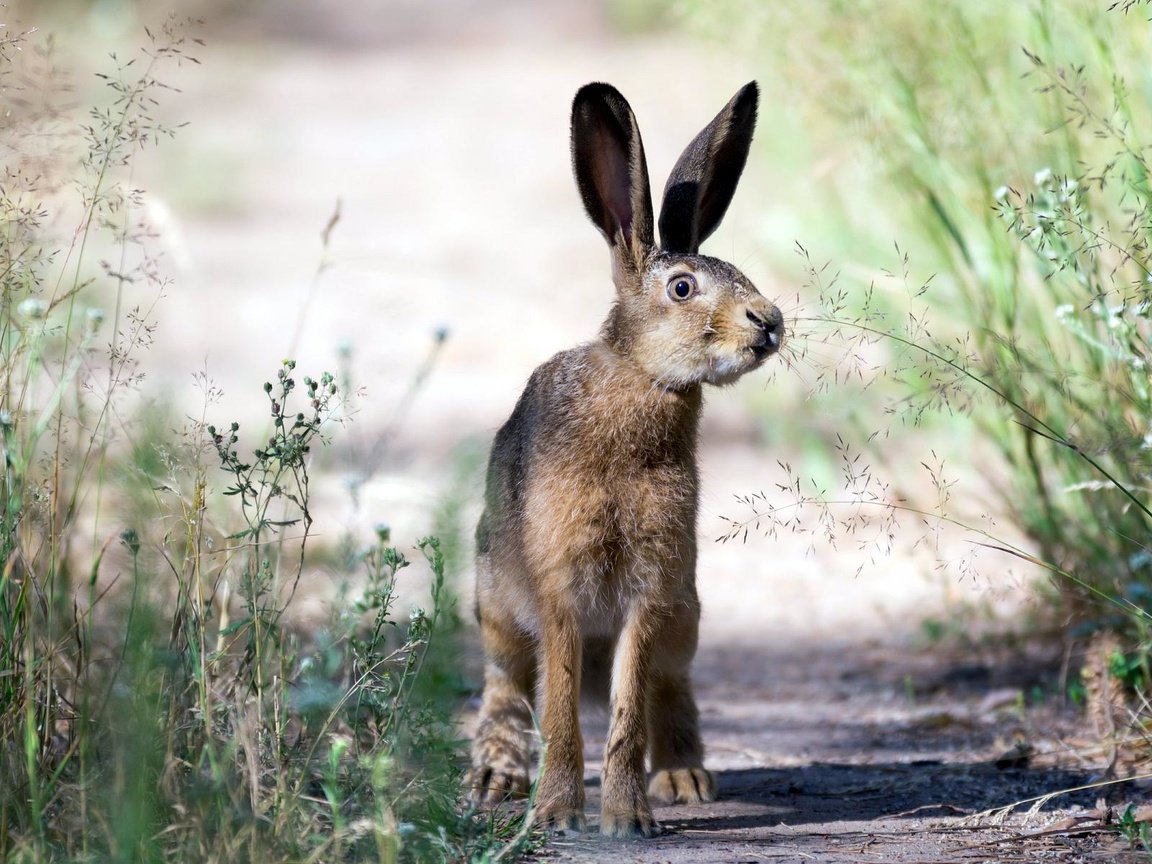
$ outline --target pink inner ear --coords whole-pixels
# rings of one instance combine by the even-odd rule
[[[631,182],[627,152],[607,129],[595,128],[592,134],[591,148],[592,152],[593,183],[606,211],[606,215],[617,230],[607,231],[614,243],[618,231],[626,242],[630,239],[633,219],[631,195]],[[612,224],[606,224],[605,228],[613,228]]]

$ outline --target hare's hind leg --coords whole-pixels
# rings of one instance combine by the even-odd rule
[[[690,609],[664,629],[653,653],[657,660],[652,671],[648,707],[648,730],[652,773],[648,786],[648,794],[652,799],[665,803],[695,803],[713,801],[716,797],[715,777],[703,767],[704,751],[699,730],[698,712],[692,690],[689,672],[697,641],[698,613],[696,607]]]
[[[494,806],[509,797],[527,795],[529,784],[531,729],[531,697],[535,674],[535,646],[527,634],[481,613],[481,629],[485,654],[485,683],[479,722],[472,748],[472,767],[469,777],[472,802],[484,806]]]

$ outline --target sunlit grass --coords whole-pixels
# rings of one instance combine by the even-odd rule
[[[802,377],[818,409],[822,393],[842,402],[851,394],[855,410],[828,448],[852,452],[834,482],[814,482],[784,464],[761,480],[773,495],[744,494],[742,514],[733,509],[731,539],[748,528],[806,530],[849,546],[857,535],[874,532],[884,548],[946,520],[975,546],[992,547],[1011,557],[981,574],[993,587],[1004,566],[1029,564],[1072,633],[1100,627],[1125,632],[1129,686],[1146,689],[1152,600],[1152,498],[1152,386],[1148,383],[1152,329],[1152,193],[1147,152],[1152,104],[1147,3],[953,1],[936,5],[878,2],[759,3],[731,0],[722,4],[674,3],[688,24],[747,49],[805,127],[816,157],[793,168],[813,189],[796,204],[807,214],[801,268],[786,264],[806,283],[794,313],[789,373]],[[935,454],[912,450],[905,430],[927,424],[949,454],[949,480],[935,470]],[[976,429],[980,446],[965,446],[949,428]],[[981,511],[964,489],[995,494]],[[800,527],[793,514],[806,509],[820,517]]]
[[[151,33],[142,51],[111,61],[99,107],[74,106],[62,64],[42,33],[10,33],[0,39],[0,84],[7,119],[0,136],[6,156],[0,205],[0,428],[4,457],[0,511],[0,855],[4,861],[452,861],[512,854],[529,840],[517,818],[482,818],[459,804],[461,752],[452,712],[460,694],[454,640],[460,626],[450,576],[460,568],[462,493],[458,487],[442,502],[434,526],[443,538],[404,538],[432,579],[425,608],[397,601],[411,563],[384,528],[368,540],[348,536],[325,562],[325,576],[341,587],[318,630],[298,633],[289,613],[298,587],[317,572],[311,561],[314,459],[349,421],[346,380],[326,373],[302,375],[288,359],[250,393],[268,420],[261,430],[216,417],[219,392],[205,373],[195,375],[204,404],[198,417],[181,419],[139,398],[138,386],[155,332],[152,312],[168,282],[132,167],[139,152],[175,133],[154,120],[158,100],[174,95],[162,82],[173,65],[194,62],[188,25],[172,21]]]

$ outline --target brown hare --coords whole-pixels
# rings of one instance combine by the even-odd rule
[[[484,693],[469,775],[474,802],[487,806],[529,789],[533,694],[537,692],[545,749],[535,804],[538,821],[557,830],[584,830],[583,748],[577,708],[581,692],[610,689],[610,726],[603,764],[600,831],[611,836],[651,835],[659,829],[648,802],[708,802],[716,797],[715,779],[705,768],[689,669],[697,644],[699,605],[695,584],[698,481],[696,444],[704,384],[723,385],[760,366],[785,339],[782,316],[733,265],[698,253],[699,244],[715,230],[730,202],[747,159],[755,122],[759,90],[753,81],[744,87],[683,151],[665,187],[656,245],[647,167],[639,130],[629,104],[614,87],[596,82],[579,89],[572,108],[571,145],[575,177],[586,211],[610,246],[616,300],[597,340],[556,355],[534,371],[510,418],[496,435],[488,467],[485,509],[477,528],[477,609],[486,658]],[[653,775],[645,784],[645,753]]]

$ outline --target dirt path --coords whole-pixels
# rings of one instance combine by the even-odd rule
[[[377,464],[352,466],[368,475],[357,506],[351,505],[339,465],[321,477],[316,529],[321,541],[387,521],[402,544],[429,531],[431,510],[463,441],[486,441],[508,412],[531,369],[556,351],[593,336],[610,300],[607,254],[581,213],[568,171],[568,102],[578,85],[598,78],[619,84],[637,108],[657,189],[679,148],[755,70],[672,35],[622,41],[581,4],[459,3],[458,15],[421,16],[419,3],[400,3],[401,16],[355,18],[327,3],[307,22],[332,25],[310,36],[278,19],[280,42],[210,39],[172,108],[189,125],[146,172],[177,283],[163,302],[147,380],[185,413],[202,413],[192,374],[205,368],[226,394],[211,416],[258,422],[259,386],[289,351],[312,373],[335,365],[341,345],[351,350],[354,380],[368,388],[342,454],[347,466],[387,440]],[[835,434],[806,413],[804,382],[779,376],[711,395],[704,431],[700,583],[705,612],[697,678],[710,767],[719,772],[721,800],[707,807],[660,809],[666,835],[643,844],[559,839],[537,854],[547,860],[608,862],[1120,860],[1110,836],[1058,833],[1023,838],[1094,803],[1092,798],[1061,797],[1028,820],[1015,816],[1002,826],[972,814],[1084,782],[1093,768],[1076,764],[1056,737],[1067,722],[1051,710],[1021,712],[1017,706],[1043,678],[1011,678],[986,656],[948,657],[916,640],[925,618],[949,619],[959,607],[1012,591],[1001,567],[996,584],[937,573],[910,536],[876,567],[856,576],[858,557],[793,536],[724,546],[708,541],[722,533],[735,495],[773,486],[777,459],[803,460]],[[769,296],[796,293],[759,250],[792,247],[783,203],[772,198],[784,167],[755,158],[711,251],[732,257]],[[433,376],[397,428],[394,414],[436,328],[451,332]],[[1019,737],[1040,753],[1028,767],[993,765]],[[589,813],[595,812],[598,720],[589,719]],[[338,197],[343,216],[325,253],[317,238]],[[325,592],[317,578],[310,600],[321,603]],[[234,32],[260,35],[259,20]],[[760,128],[773,129],[770,104]]]
[[[1051,667],[1040,658],[1014,665],[966,655],[922,654],[876,645],[753,647],[704,646],[697,667],[703,731],[709,747],[709,765],[719,773],[720,800],[705,806],[656,808],[666,833],[649,841],[620,842],[595,837],[555,839],[536,855],[541,860],[571,862],[863,862],[1059,861],[1070,862],[1146,860],[1101,826],[1092,792],[1060,795],[1032,810],[1036,798],[1089,783],[1097,774],[1067,748],[1071,717],[1050,706],[1022,710],[1025,692],[1050,684]],[[593,820],[598,802],[596,744],[604,734],[602,721],[586,720],[590,760],[587,787]],[[1025,744],[1033,755],[1013,760]]]

